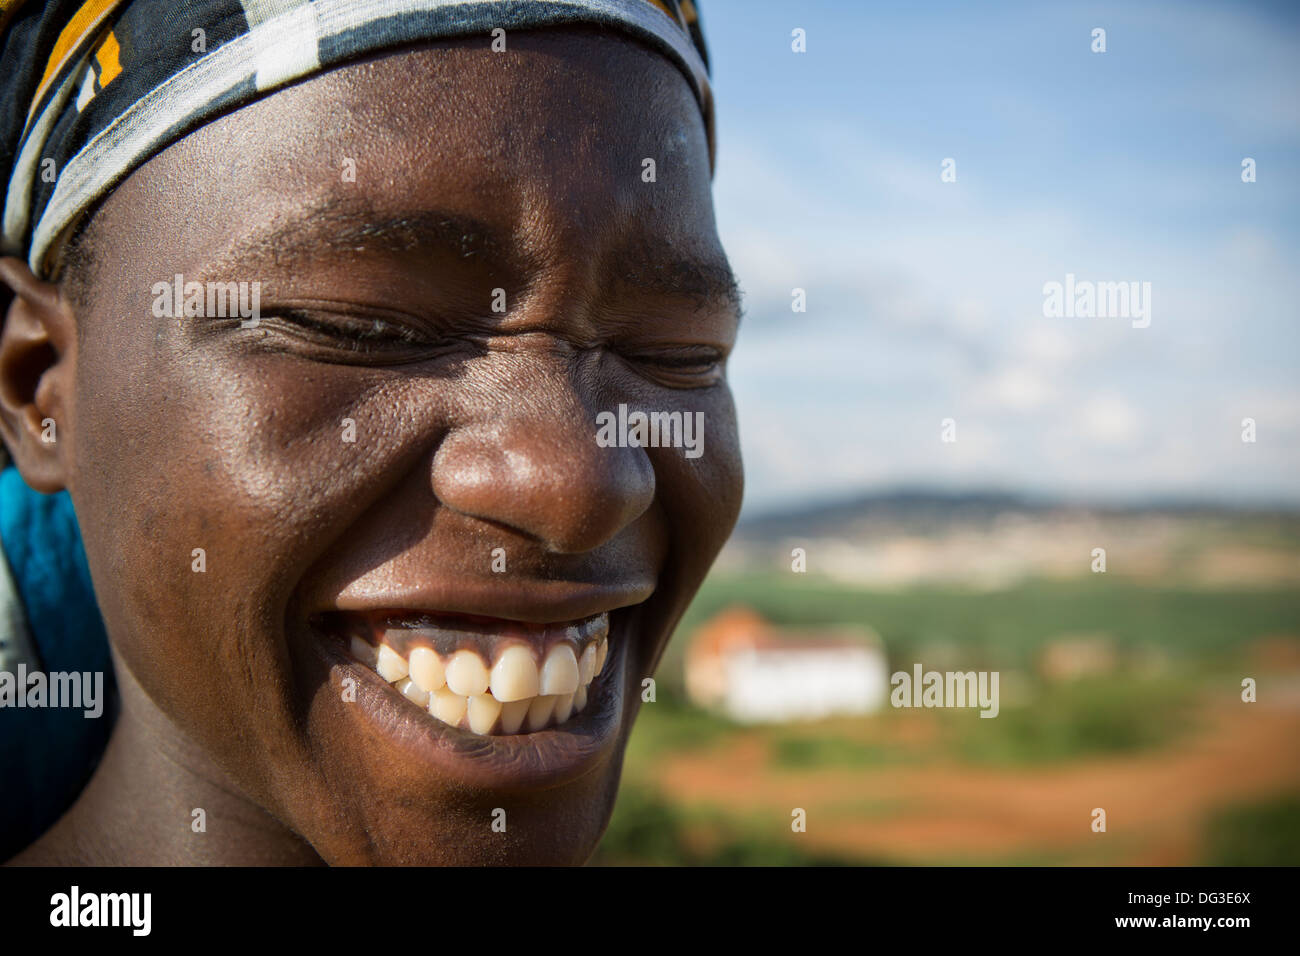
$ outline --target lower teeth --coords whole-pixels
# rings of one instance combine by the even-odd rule
[[[393,688],[436,719],[478,735],[506,735],[535,732],[564,723],[585,710],[592,681],[602,671],[609,650],[607,637],[587,644],[580,654],[565,641],[552,646],[539,669],[531,649],[519,643],[507,646],[490,671],[476,652],[465,648],[445,658],[429,648],[414,648],[408,661],[386,644],[377,648],[355,635],[349,644],[353,657],[377,671]]]

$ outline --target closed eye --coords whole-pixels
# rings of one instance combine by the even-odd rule
[[[431,328],[424,328],[417,320],[349,306],[346,312],[336,308],[273,306],[256,322],[256,328],[270,335],[264,344],[302,353],[305,357],[326,361],[405,364],[443,354],[456,343],[451,337],[439,335]]]
[[[401,343],[422,342],[426,340],[420,333],[403,324],[382,318],[370,318],[313,312],[300,309],[283,308],[276,309],[270,318],[280,318],[308,331],[322,335],[336,337],[360,344],[365,343]]]
[[[649,377],[671,387],[688,388],[698,388],[711,386],[721,380],[723,364],[726,356],[723,350],[710,346],[678,346],[659,349],[645,350],[624,354],[625,359],[639,368]]]

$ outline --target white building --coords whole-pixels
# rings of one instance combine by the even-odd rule
[[[686,681],[688,694],[695,704],[722,711],[735,720],[748,723],[813,720],[835,715],[862,715],[881,709],[888,696],[888,665],[879,636],[868,629],[841,627],[822,631],[793,633],[774,629],[748,610],[730,609],[700,628],[686,654]]]

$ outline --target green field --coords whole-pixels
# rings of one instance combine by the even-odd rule
[[[963,665],[1013,668],[1030,666],[1033,654],[1050,638],[1067,633],[1103,633],[1110,636],[1122,653],[1158,649],[1179,664],[1208,671],[1235,659],[1244,644],[1266,635],[1300,635],[1300,593],[1289,589],[1229,590],[1153,589],[1116,577],[1097,575],[1065,581],[1030,582],[1005,591],[985,592],[921,588],[892,591],[858,591],[812,575],[776,574],[726,578],[715,576],[706,581],[665,654],[658,681],[680,688],[685,639],[705,620],[731,604],[745,604],[775,624],[796,628],[852,622],[874,628],[883,638],[891,661],[917,661],[926,649],[939,646],[957,651]]]
[[[1067,581],[1031,582],[1000,592],[927,589],[860,591],[806,575],[711,577],[681,624],[657,676],[659,700],[643,707],[628,750],[624,789],[596,863],[823,864],[882,861],[804,849],[722,805],[665,797],[656,781],[659,762],[681,753],[724,753],[738,742],[760,736],[774,772],[816,779],[820,773],[931,764],[994,768],[1060,767],[1081,758],[1154,752],[1203,728],[1205,695],[1229,701],[1240,696],[1240,676],[1250,660],[1253,641],[1300,635],[1300,594],[1284,589],[1210,591],[1149,587],[1099,575]],[[919,662],[944,668],[987,669],[1020,676],[1020,695],[1011,702],[1004,682],[1002,712],[996,720],[972,720],[970,712],[932,711],[938,730],[920,743],[898,732],[910,715],[889,708],[869,718],[748,729],[690,706],[683,697],[682,660],[688,637],[700,623],[732,604],[744,604],[775,624],[798,629],[855,622],[873,628],[883,638],[891,671]],[[1225,809],[1208,819],[1204,862],[1300,862],[1300,804],[1284,793]],[[1063,634],[1103,634],[1117,651],[1114,673],[1056,684],[1037,677],[1034,658],[1044,644]],[[858,804],[846,812],[886,817],[895,809],[872,800],[866,787]],[[1039,862],[1057,860],[1046,848]]]

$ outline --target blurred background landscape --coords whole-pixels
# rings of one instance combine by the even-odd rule
[[[1285,3],[919,4],[706,0],[701,7],[712,56],[720,126],[715,198],[720,231],[746,295],[746,315],[729,372],[740,416],[748,488],[742,522],[672,641],[633,733],[616,812],[596,864],[1300,864],[1300,133],[1300,8]],[[974,709],[894,709],[879,691],[859,714],[744,719],[702,690],[727,647],[766,647],[871,680],[911,668],[1000,672],[1000,715],[982,720]],[[1152,282],[1152,323],[1043,317],[1043,285],[1070,274],[1086,280]],[[807,53],[790,52],[793,28],[806,30]],[[807,832],[791,832],[792,809],[807,810]],[[1258,162],[1257,182],[1241,181],[1242,158]],[[1089,49],[1095,27],[1107,29],[1106,53]],[[1257,702],[1242,702],[1242,679],[1255,679]],[[806,291],[807,312],[791,311],[793,289]],[[1106,833],[1091,830],[1095,807],[1107,811]],[[958,441],[940,441],[941,422],[952,418]],[[955,159],[956,182],[939,179],[946,158]],[[1256,441],[1242,441],[1244,418],[1257,425]]]
[[[657,676],[656,702],[644,704],[630,746],[622,794],[597,862],[732,864],[868,863],[1111,864],[1300,864],[1300,517],[1290,513],[1201,509],[1098,510],[1029,504],[1000,496],[956,497],[911,493],[742,524],[675,638]],[[879,634],[890,670],[999,670],[1001,713],[985,720],[974,710],[881,708],[868,715],[747,725],[689,701],[684,672],[688,648],[710,623],[741,608],[807,635],[852,622]],[[799,806],[808,813],[807,833],[791,832],[791,810]],[[1094,807],[1107,809],[1107,833],[1090,830]],[[1241,680],[1256,680],[1258,702],[1243,703]],[[1092,571],[1094,546],[1107,548],[1107,571]],[[807,552],[807,572],[790,571],[793,548]]]

